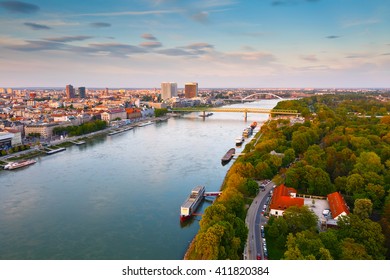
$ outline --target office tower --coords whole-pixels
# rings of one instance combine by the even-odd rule
[[[192,83],[186,83],[185,86],[185,98],[193,98],[198,96],[198,83],[194,82],[190,82]]]
[[[73,98],[75,97],[75,93],[74,89],[72,85],[66,85],[66,94],[67,98]]]
[[[81,98],[85,98],[86,96],[86,91],[85,87],[79,87],[78,90],[80,99]]]
[[[177,96],[177,83],[169,82],[164,82],[162,83],[161,84],[161,98],[164,100],[170,99],[171,98]]]

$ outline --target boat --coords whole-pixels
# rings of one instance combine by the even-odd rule
[[[235,148],[231,148],[231,150],[230,148],[222,158],[221,161],[222,165],[225,165],[230,162],[230,161],[233,157],[233,156],[235,153]]]
[[[242,144],[244,141],[244,137],[242,136],[240,136],[235,139],[236,145],[237,146],[243,145]]]
[[[252,128],[250,127],[246,128],[245,128],[242,135],[245,137],[248,137],[252,135]]]
[[[190,195],[186,200],[181,206],[180,221],[183,222],[187,220],[193,215],[195,211],[198,207],[202,200],[205,192],[205,187],[203,186],[195,186],[197,187],[193,188]]]
[[[9,170],[11,170],[27,166],[36,163],[36,161],[32,159],[28,159],[30,160],[23,160],[21,161],[8,163],[8,164],[4,166],[4,169]]]
[[[253,129],[257,126],[257,122],[251,122],[253,123],[249,126]]]
[[[139,124],[138,123],[138,127],[141,127],[153,124],[155,122],[151,121],[147,121],[147,122]]]

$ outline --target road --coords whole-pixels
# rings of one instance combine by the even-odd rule
[[[260,229],[261,225],[265,225],[267,222],[267,218],[262,215],[263,208],[266,203],[269,196],[270,192],[274,188],[275,184],[271,181],[265,187],[265,191],[260,191],[253,201],[251,205],[248,210],[245,222],[248,228],[248,237],[246,247],[244,251],[244,259],[251,260],[256,260],[259,254],[263,260],[264,259],[263,242],[261,237],[261,233]]]

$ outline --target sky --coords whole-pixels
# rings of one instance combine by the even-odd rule
[[[179,88],[183,88],[186,82],[198,82],[200,88],[362,88],[390,88],[390,0],[138,0],[44,0],[0,1],[0,87],[65,87],[66,83],[75,86],[121,88],[160,88],[161,82],[177,82]]]

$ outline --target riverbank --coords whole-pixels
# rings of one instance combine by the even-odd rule
[[[129,124],[117,127],[109,127],[102,130],[97,131],[90,133],[78,136],[68,137],[61,139],[49,141],[43,145],[33,147],[27,150],[3,156],[0,156],[0,163],[7,163],[23,159],[27,159],[32,158],[38,156],[47,156],[45,149],[55,146],[64,147],[68,147],[73,145],[77,145],[77,142],[85,140],[92,139],[99,136],[108,135],[109,133],[119,129],[119,130],[123,129],[124,130],[137,127],[141,124],[147,121],[157,122],[162,121],[168,120],[171,116],[162,116],[160,117],[152,117],[140,119]]]
[[[232,247],[233,254],[224,253],[226,259],[238,259],[242,258],[242,253],[236,254],[239,250],[238,247],[245,247],[242,245],[247,243],[247,225],[245,225],[245,220],[249,206],[253,202],[250,199],[238,190],[237,186],[232,187],[232,183],[228,181],[230,172],[236,168],[237,159],[246,153],[241,153],[235,160],[228,170],[221,185],[220,190],[225,192],[216,201],[222,206],[217,206],[217,210],[209,211],[214,213],[209,215],[214,217],[208,217],[205,214],[201,217],[207,220],[199,230],[188,246],[183,258],[184,260],[205,259],[217,259],[220,254],[218,244],[209,244],[206,246],[218,246],[215,248],[209,248],[207,252],[196,252],[196,243],[208,242],[208,237],[213,238],[212,228],[221,221],[221,224],[217,226],[219,232],[227,224],[231,223],[232,227],[225,227],[224,231],[230,231],[228,239],[233,235],[234,242],[231,240],[226,240],[227,242],[234,243],[236,245],[224,244],[222,250],[226,251],[230,249],[227,247]],[[263,126],[268,125],[269,119],[264,121],[260,128],[245,146],[243,150],[247,153],[253,151],[256,145],[259,141],[262,135],[261,131]],[[212,215],[221,215],[221,211],[225,212],[227,214],[216,218]],[[230,216],[234,216],[233,220],[229,220],[224,216]],[[236,208],[233,212],[228,212],[228,208]],[[225,232],[220,237],[219,233],[217,239],[221,240]],[[217,219],[213,222],[209,222],[210,219]],[[217,204],[214,204],[208,207],[213,207]],[[238,204],[235,206],[231,206],[236,203]],[[239,222],[236,218],[240,218]],[[204,224],[211,224],[208,226]],[[239,239],[240,244],[237,243]],[[235,245],[236,249],[233,249]]]

